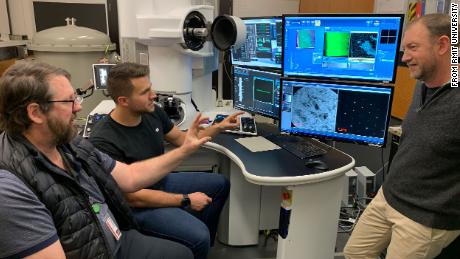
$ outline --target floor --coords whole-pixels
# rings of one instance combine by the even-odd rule
[[[276,253],[277,243],[274,239],[270,238],[267,242],[267,246],[264,246],[264,236],[261,233],[258,246],[236,247],[229,246],[216,242],[215,246],[211,249],[209,254],[208,259],[272,259],[276,258]],[[337,237],[336,248],[336,255],[333,259],[344,259],[341,253],[349,236],[347,233],[339,233]]]

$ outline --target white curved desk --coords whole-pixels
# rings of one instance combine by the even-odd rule
[[[243,136],[224,134],[218,134],[211,143],[206,143],[205,147],[223,155],[219,156],[221,173],[227,176],[231,183],[230,195],[220,219],[218,234],[218,239],[225,244],[238,246],[255,245],[259,242],[259,224],[261,209],[261,186],[283,186],[283,193],[289,193],[292,201],[285,206],[290,214],[289,221],[286,238],[278,237],[277,259],[333,259],[337,231],[337,225],[344,180],[344,174],[353,167],[355,162],[353,158],[342,152],[320,142],[315,142],[330,152],[320,158],[329,165],[330,171],[321,171],[303,166],[304,162],[283,149],[253,153],[234,140]],[[110,100],[104,100],[90,114],[98,113],[103,114],[108,114],[115,104]],[[268,132],[274,133],[274,125],[266,126]],[[260,134],[263,126],[257,123]],[[278,204],[281,204],[281,196]]]
[[[258,243],[260,203],[260,189],[253,185],[274,186],[284,186],[283,193],[290,194],[291,202],[285,202],[281,213],[285,216],[290,213],[290,217],[281,220],[284,224],[288,223],[286,239],[278,236],[277,259],[333,259],[337,232],[337,225],[344,180],[344,174],[353,167],[355,162],[352,157],[340,151],[319,142],[317,144],[327,148],[329,152],[321,158],[331,167],[329,171],[321,171],[303,166],[304,162],[283,149],[253,153],[234,140],[243,136],[220,134],[212,142],[205,144],[206,148],[214,150],[222,154],[221,159],[221,173],[229,177],[232,186],[228,202],[221,218],[218,233],[219,241],[229,245],[254,245]],[[280,204],[283,197],[279,197]]]

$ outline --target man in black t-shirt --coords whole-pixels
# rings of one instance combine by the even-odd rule
[[[144,231],[153,235],[180,242],[191,248],[196,258],[206,258],[208,251],[214,240],[219,216],[228,196],[230,184],[222,175],[207,173],[176,173],[168,175],[150,189],[146,189],[133,193],[125,194],[134,210],[136,219]],[[129,164],[152,157],[163,155],[164,150],[163,144],[165,140],[176,146],[180,146],[184,142],[185,133],[172,123],[163,109],[155,105],[154,100],[156,96],[149,78],[149,66],[131,63],[124,63],[115,66],[111,69],[108,79],[108,89],[112,98],[116,104],[115,109],[95,126],[91,135],[90,140],[97,148],[108,154],[113,158]],[[199,136],[214,136],[224,130],[238,127],[237,116],[243,113],[235,113],[224,120],[201,131]]]

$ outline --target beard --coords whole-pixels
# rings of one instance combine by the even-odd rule
[[[432,59],[428,59],[430,60],[426,60],[426,62],[419,62],[419,65],[417,70],[410,74],[413,78],[418,80],[425,81],[432,79],[435,74],[436,74],[437,66],[436,67],[437,62]],[[435,52],[430,52],[432,53],[428,56],[435,57]]]
[[[51,117],[50,117],[48,121],[48,125],[50,130],[54,135],[55,137],[54,141],[56,146],[59,145],[70,143],[70,142],[77,134],[77,127],[72,122],[66,123],[65,123],[61,120]]]
[[[153,103],[152,105],[148,104],[149,105],[137,106],[131,106],[131,112],[132,112],[139,115],[146,113],[150,113],[154,111],[155,109],[155,104]]]
[[[410,75],[415,79],[423,81],[427,81],[431,79],[433,77],[435,66],[429,65],[424,65],[426,66],[422,67],[417,71],[416,71]]]

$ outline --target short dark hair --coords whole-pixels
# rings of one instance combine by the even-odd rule
[[[451,36],[451,20],[450,16],[446,14],[436,13],[431,13],[433,14],[428,14],[420,17],[412,21],[409,25],[410,26],[419,22],[421,22],[428,30],[433,40],[439,38],[437,37],[445,36],[449,37],[450,40]]]
[[[63,69],[45,63],[32,61],[22,61],[15,64],[8,68],[0,79],[0,129],[5,131],[10,134],[22,134],[32,123],[27,114],[27,106],[31,103],[36,103],[40,105],[41,109],[46,113],[49,109],[49,101],[52,96],[49,85],[49,81],[52,76],[64,76],[70,80],[70,74]]]
[[[134,86],[131,82],[131,79],[149,76],[150,71],[148,66],[140,64],[127,62],[125,63],[118,64],[111,68],[108,77],[107,85],[109,94],[113,100],[117,103],[118,97],[122,96],[126,96],[128,97],[132,94]]]

